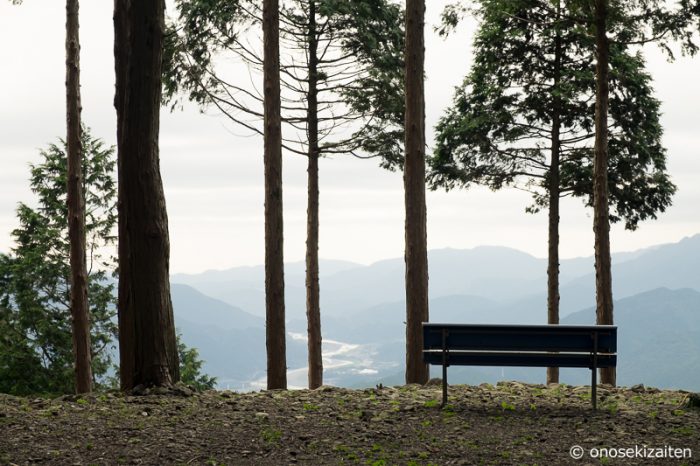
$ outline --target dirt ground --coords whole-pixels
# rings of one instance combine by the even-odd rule
[[[136,396],[113,393],[62,397],[58,399],[22,398],[0,395],[0,464],[101,465],[105,464],[150,465],[334,465],[338,464],[389,465],[541,465],[638,464],[681,465],[700,464],[700,409],[691,405],[698,400],[686,392],[664,391],[637,386],[632,389],[600,387],[598,412],[591,409],[589,387],[549,386],[506,382],[492,385],[450,387],[449,405],[440,410],[440,385],[389,387],[360,390],[326,387],[313,391],[272,391],[255,393],[211,392],[192,394],[188,390]],[[608,448],[608,458],[603,458],[602,448]]]

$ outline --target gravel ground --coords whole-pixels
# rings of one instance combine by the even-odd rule
[[[210,392],[192,394],[189,390],[145,390],[141,396],[105,393],[82,397],[66,396],[57,399],[23,398],[0,395],[0,464],[100,465],[105,464],[172,465],[277,465],[299,464],[318,465],[352,464],[375,465],[516,465],[661,464],[681,465],[700,464],[700,415],[695,394],[641,387],[625,388],[600,387],[598,412],[591,409],[589,387],[549,386],[504,382],[494,386],[450,386],[450,404],[440,410],[440,385],[388,387],[360,390],[326,387],[313,391],[269,391],[256,393]],[[609,459],[594,458],[601,448],[632,449],[611,451]],[[680,452],[669,448],[686,448],[685,458],[671,458]],[[574,459],[571,455],[580,453],[573,446],[581,446],[584,458]],[[623,455],[646,455],[633,458],[619,458]],[[652,455],[666,455],[661,458],[648,458]]]

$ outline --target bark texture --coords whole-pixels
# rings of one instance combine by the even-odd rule
[[[267,379],[267,389],[287,389],[284,282],[283,241],[282,153],[279,54],[279,7],[278,0],[263,0],[264,61],[263,65],[264,81],[264,167],[265,189],[265,265],[266,311]]]
[[[596,285],[596,310],[597,324],[613,324],[613,308],[611,262],[609,231],[609,216],[607,175],[608,167],[608,128],[609,72],[609,44],[606,32],[606,25],[608,10],[608,0],[595,0],[594,13],[596,44],[596,93],[595,116],[594,173],[594,222]],[[605,368],[600,370],[600,377],[601,383],[616,385],[616,373],[615,368]]]
[[[558,93],[559,89],[561,68],[562,51],[561,37],[558,32],[555,38],[554,55],[555,53],[553,92],[554,90],[551,136],[551,158],[549,170],[549,214],[548,237],[548,324],[559,324],[559,305],[560,301],[559,284],[559,226],[560,216],[559,212],[560,198],[560,137],[561,115],[561,98]],[[547,372],[546,383],[559,383],[559,367],[548,367]],[[559,14],[559,5],[557,5],[557,14]]]
[[[427,383],[429,376],[428,365],[423,362],[422,352],[423,340],[421,323],[428,321],[428,277],[425,178],[425,120],[424,79],[424,30],[425,0],[407,0],[406,4],[405,105],[405,151],[404,180],[406,216],[405,221],[406,308],[406,383]]]
[[[119,304],[120,369],[122,389],[130,389],[137,385],[169,385],[179,381],[179,365],[169,279],[169,241],[167,212],[159,166],[159,116],[161,96],[161,74],[164,21],[164,0],[115,0],[115,60],[116,82],[115,106],[117,111],[118,156],[119,244]]]
[[[308,188],[306,266],[306,297],[307,319],[308,349],[308,382],[310,390],[320,387],[323,383],[322,343],[320,309],[319,256],[319,167],[318,116],[318,48],[316,25],[316,3],[310,0],[309,5],[308,51],[309,61],[309,71],[307,120],[308,124]]]
[[[85,205],[83,190],[81,128],[80,57],[79,22],[79,0],[66,0],[66,76],[67,128],[67,200],[71,279],[70,298],[71,304],[73,349],[75,364],[75,388],[77,393],[87,393],[92,391],[91,349],[86,254]]]

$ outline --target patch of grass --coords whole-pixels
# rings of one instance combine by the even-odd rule
[[[440,402],[439,401],[435,399],[433,399],[426,401],[424,404],[425,407],[430,408],[436,407],[439,406]]]
[[[514,442],[515,445],[525,445],[530,442],[534,440],[534,437],[531,435],[527,435],[522,437],[517,438]]]
[[[305,402],[303,405],[304,412],[305,411],[316,411],[319,409],[317,405],[310,403]]]
[[[391,400],[388,404],[392,407],[392,411],[397,412],[401,411],[400,410],[400,402],[397,400]]]
[[[261,431],[261,436],[264,441],[269,444],[275,444],[279,442],[281,438],[282,434],[278,429],[267,428]]]
[[[693,435],[695,430],[692,426],[682,426],[684,427],[679,427],[671,429],[671,432],[678,434],[689,436]]]
[[[478,450],[479,448],[478,444],[474,441],[470,439],[462,439],[460,443],[464,446],[470,449],[474,450]]]
[[[509,403],[505,401],[502,401],[500,405],[503,410],[511,411],[515,411],[515,405]]]
[[[604,407],[611,415],[615,415],[619,409],[618,403],[615,401],[611,401],[613,402],[610,402],[606,405]]]
[[[343,444],[338,444],[340,445],[335,445],[333,448],[334,451],[339,452],[345,454],[347,454],[349,451],[350,450],[348,446]]]
[[[672,413],[675,416],[681,416],[685,415],[685,411],[681,409],[675,409],[677,410],[673,410]]]

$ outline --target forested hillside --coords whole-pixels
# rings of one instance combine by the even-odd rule
[[[700,389],[700,378],[690,369],[699,363],[692,355],[700,355],[698,328],[700,324],[700,273],[696,265],[700,260],[700,234],[677,242],[613,256],[616,306],[620,313],[620,359],[627,362],[620,374],[622,384],[643,383],[657,387]],[[350,349],[341,357],[329,355],[337,344],[328,344],[329,359],[339,359],[346,364],[327,370],[327,376],[332,383],[344,386],[372,386],[379,382],[386,384],[400,383],[402,348],[404,344],[403,303],[400,295],[401,259],[364,266],[329,261],[328,273],[321,274],[326,294],[323,326],[329,339],[342,342]],[[543,323],[546,318],[546,262],[515,250],[495,247],[482,247],[471,250],[438,250],[430,252],[431,281],[439,282],[431,288],[431,322],[487,323]],[[262,319],[254,321],[252,315],[263,315],[262,275],[245,268],[186,276],[176,275],[173,280],[218,297],[222,301],[215,301],[182,284],[173,286],[175,312],[186,342],[201,349],[207,371],[219,377],[221,388],[255,388],[250,383],[261,377],[261,372],[251,369],[250,359],[242,356],[247,346],[262,351],[262,345],[240,337],[247,327],[264,328]],[[562,324],[594,324],[592,292],[595,277],[589,272],[593,258],[562,260]],[[514,369],[454,368],[454,380],[471,383],[514,379],[535,382],[542,381],[542,371],[535,369]],[[303,274],[294,275],[295,264],[290,264],[287,288],[288,330],[297,335],[304,334]],[[303,341],[291,338],[288,353],[290,370],[304,369]],[[587,375],[581,371],[564,370],[563,382],[586,383]],[[676,352],[689,355],[682,364],[668,365],[664,361]],[[241,297],[240,309],[233,307],[235,296]],[[320,271],[325,271],[325,261],[321,261]]]

